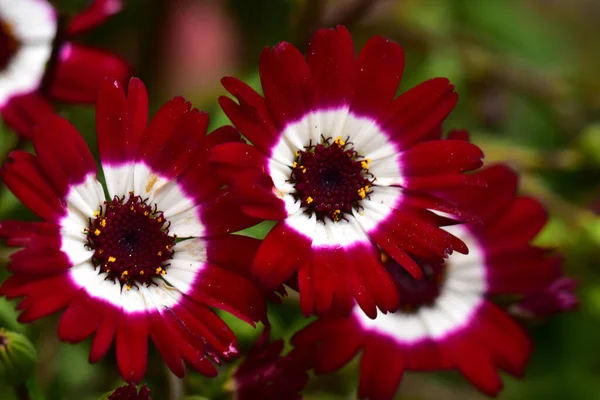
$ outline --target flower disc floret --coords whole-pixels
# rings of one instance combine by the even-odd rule
[[[295,196],[309,214],[315,213],[317,218],[322,221],[327,218],[335,222],[345,218],[346,214],[351,213],[353,208],[359,209],[361,200],[368,196],[375,177],[368,170],[369,160],[362,157],[355,151],[351,143],[344,141],[340,136],[334,140],[330,138],[324,139],[318,145],[307,145],[303,151],[298,151],[293,166],[290,180],[295,186],[296,191]]]
[[[112,201],[105,201],[103,206],[94,213],[95,218],[90,220],[87,232],[87,246],[95,251],[92,260],[94,266],[107,275],[107,279],[118,281],[128,289],[140,283],[149,286],[153,283],[153,279],[162,275],[166,274],[167,262],[172,258],[175,236],[169,236],[169,228],[170,224],[165,218],[163,212],[158,210],[156,205],[148,205],[147,200],[135,195],[131,192],[128,198],[115,196]]]

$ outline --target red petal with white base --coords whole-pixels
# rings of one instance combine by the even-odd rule
[[[107,77],[124,83],[130,73],[130,68],[124,60],[113,53],[68,42],[63,44],[59,52],[58,61],[52,73],[49,89],[49,94],[56,99],[62,101],[81,103],[92,103],[96,101],[100,86]]]

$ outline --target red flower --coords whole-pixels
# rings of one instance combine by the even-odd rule
[[[308,359],[295,350],[285,356],[281,356],[284,344],[283,340],[269,341],[270,329],[265,329],[241,364],[236,369],[233,375],[233,385],[236,394],[235,398],[239,400],[252,400],[256,399],[267,400],[301,400],[300,392],[308,382],[308,375],[306,371],[308,367]]]
[[[130,383],[131,384],[124,385],[116,389],[109,395],[107,400],[152,400],[150,396],[152,392],[144,385],[138,390],[136,386]]]
[[[464,241],[470,249],[469,255],[453,255],[442,265],[422,263],[425,278],[417,282],[388,260],[401,297],[400,311],[370,319],[356,306],[352,316],[345,318],[322,318],[298,333],[292,340],[298,351],[315,351],[316,372],[327,372],[339,368],[361,350],[359,396],[374,399],[392,399],[404,371],[426,371],[456,368],[485,394],[496,395],[502,386],[497,367],[517,376],[521,376],[531,351],[531,345],[524,331],[504,312],[490,301],[490,296],[507,294],[526,295],[544,288],[561,274],[561,258],[548,250],[529,244],[546,222],[547,216],[542,206],[531,198],[516,196],[517,176],[509,169],[500,165],[487,168],[476,175],[488,182],[488,187],[457,191],[449,197],[476,210],[484,224],[464,224],[445,228]]]
[[[111,53],[71,42],[74,37],[103,23],[109,17],[121,9],[121,0],[94,0],[88,8],[71,20],[65,31],[59,35],[57,14],[51,3],[46,0],[7,0],[0,3],[0,113],[7,124],[26,137],[31,138],[33,128],[52,115],[52,109],[46,97],[61,101],[90,103],[95,101],[99,85],[105,77],[123,80],[129,75],[129,67],[121,58]]]
[[[98,139],[105,186],[98,181],[95,161],[81,136],[68,122],[56,115],[36,131],[33,140],[36,156],[22,151],[13,151],[0,173],[0,177],[18,198],[45,221],[41,222],[4,221],[0,223],[0,237],[6,238],[8,245],[25,247],[12,255],[8,268],[14,274],[0,287],[0,292],[10,298],[26,296],[19,305],[21,322],[29,322],[66,308],[60,319],[58,333],[61,340],[76,343],[95,333],[89,361],[96,362],[105,355],[115,336],[118,366],[125,381],[137,382],[144,376],[147,356],[147,340],[149,335],[167,364],[177,376],[185,375],[182,359],[205,375],[218,373],[209,360],[229,359],[237,354],[235,337],[230,329],[209,307],[221,308],[249,322],[264,320],[266,311],[262,293],[250,281],[233,271],[248,269],[257,243],[253,238],[226,234],[249,226],[255,222],[236,211],[232,197],[208,166],[207,155],[213,146],[240,138],[233,128],[221,128],[206,137],[208,117],[180,97],[167,102],[148,123],[148,100],[145,86],[137,79],[131,79],[127,97],[117,81],[108,81],[101,87],[96,111]]]
[[[430,209],[456,214],[458,210],[446,202],[424,193],[424,189],[479,183],[475,177],[461,173],[481,166],[482,153],[477,147],[464,141],[451,140],[422,142],[431,130],[442,122],[456,104],[457,96],[447,78],[432,79],[395,98],[404,65],[404,53],[399,45],[381,37],[371,38],[356,59],[350,33],[342,26],[334,30],[319,30],[310,44],[306,60],[292,44],[283,42],[262,52],[259,68],[264,97],[236,78],[224,78],[222,82],[239,103],[227,97],[220,98],[220,104],[233,123],[255,146],[235,143],[218,146],[211,160],[230,169],[232,184],[245,200],[244,211],[254,217],[279,221],[266,237],[258,252],[253,271],[266,287],[273,288],[287,280],[297,271],[301,305],[304,313],[350,312],[354,298],[368,315],[376,316],[376,306],[385,312],[398,308],[398,298],[392,280],[379,261],[380,247],[418,279],[422,272],[411,256],[439,262],[454,250],[465,253],[467,249],[462,242],[439,227],[440,220]]]

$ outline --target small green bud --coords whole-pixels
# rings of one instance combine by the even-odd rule
[[[22,334],[10,331],[0,328],[0,379],[13,385],[17,385],[22,383],[31,376],[35,368],[37,360],[37,355],[34,347],[28,338]]]

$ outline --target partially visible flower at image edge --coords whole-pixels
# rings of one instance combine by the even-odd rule
[[[65,308],[57,325],[60,340],[77,343],[94,334],[89,361],[96,362],[106,354],[115,338],[118,368],[126,382],[137,382],[145,375],[149,335],[172,372],[180,377],[186,374],[182,360],[204,374],[213,376],[218,373],[211,361],[229,360],[239,355],[234,334],[210,307],[222,309],[250,323],[267,319],[262,291],[242,275],[249,275],[250,263],[259,241],[248,237],[228,234],[253,225],[256,221],[243,215],[236,206],[236,202],[207,161],[211,148],[220,143],[240,140],[239,133],[230,127],[223,127],[207,135],[208,117],[180,97],[174,98],[161,107],[148,124],[148,99],[145,87],[139,79],[131,79],[127,95],[117,81],[108,80],[101,86],[96,109],[98,144],[105,184],[98,182],[96,163],[85,142],[74,127],[58,115],[48,120],[34,133],[33,144],[36,155],[18,150],[11,153],[0,172],[0,176],[16,197],[41,218],[42,222],[0,221],[0,235],[10,247],[25,247],[11,255],[8,270],[13,274],[1,285],[0,292],[8,298],[25,297],[18,305],[20,323],[31,322]]]
[[[476,211],[484,223],[473,223],[444,227],[466,242],[470,250],[468,255],[454,254],[442,265],[421,263],[425,276],[424,280],[416,281],[402,270],[392,268],[401,300],[400,309],[394,313],[380,314],[374,319],[368,318],[357,305],[350,317],[321,318],[296,334],[291,341],[298,351],[315,353],[314,367],[317,373],[326,373],[340,368],[361,351],[359,397],[374,400],[393,399],[404,371],[431,371],[457,368],[478,389],[491,396],[496,396],[503,386],[497,368],[518,377],[522,376],[533,346],[524,330],[499,306],[492,302],[496,295],[524,297],[537,293],[562,276],[562,258],[551,249],[536,247],[530,243],[548,221],[546,211],[537,200],[517,195],[517,175],[505,165],[493,165],[482,170],[476,174],[488,183],[488,187],[448,192],[448,197],[460,204],[466,203]],[[385,264],[393,267],[394,261],[388,258]]]
[[[126,384],[117,388],[113,391],[103,397],[101,400],[152,400],[151,396],[151,392],[145,384],[138,389],[134,384],[130,384]]]
[[[235,369],[228,386],[234,394],[234,398],[238,400],[252,400],[256,399],[267,400],[298,400],[302,398],[300,393],[308,381],[307,370],[311,362],[309,355],[293,350],[285,356],[281,355],[284,345],[283,339],[269,341],[270,329],[266,328],[258,338],[248,353]]]
[[[229,77],[221,81],[238,102],[226,96],[219,98],[223,111],[253,146],[235,143],[218,146],[211,156],[212,162],[229,169],[232,187],[245,202],[243,209],[247,214],[261,219],[278,221],[259,248],[252,271],[267,289],[297,277],[303,314],[349,313],[355,300],[369,316],[374,317],[378,308],[384,312],[396,310],[399,300],[393,282],[379,260],[379,248],[383,249],[405,269],[419,279],[421,272],[413,257],[439,262],[454,251],[466,253],[468,248],[457,237],[439,228],[450,219],[438,217],[432,210],[441,211],[459,220],[469,220],[468,211],[427,193],[434,188],[481,184],[477,177],[462,173],[481,167],[483,154],[477,146],[462,140],[425,140],[430,132],[442,123],[458,100],[454,87],[446,78],[431,79],[396,97],[404,66],[404,52],[398,44],[379,36],[370,38],[356,58],[350,33],[343,26],[334,29],[320,29],[309,44],[306,58],[290,43],[283,42],[262,52],[259,67],[263,96],[238,79]]]
[[[113,53],[73,42],[74,38],[102,24],[122,8],[122,0],[95,0],[84,10],[71,19],[62,33],[59,28],[59,18],[53,5],[48,0],[2,0],[0,4],[0,113],[5,123],[27,138],[31,138],[33,128],[51,116],[53,111],[50,101],[55,100],[64,102],[91,103],[95,101],[99,85],[106,76],[123,81],[129,76],[130,69],[125,61]]]

